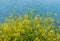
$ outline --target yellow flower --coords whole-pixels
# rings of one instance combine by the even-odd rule
[[[23,26],[21,22],[20,24],[19,22],[18,27],[22,27]]]
[[[4,24],[3,26],[5,27],[9,27],[8,24]]]
[[[53,18],[49,18],[49,19],[52,23],[54,20]]]
[[[29,20],[27,19],[25,19],[23,20],[24,24],[29,24]]]
[[[34,41],[40,41],[40,40],[37,36]]]
[[[59,35],[58,33],[57,38],[60,38],[60,34]]]
[[[36,27],[40,27],[40,24],[37,24]]]
[[[25,33],[25,30],[21,30],[21,33]]]
[[[46,32],[42,29],[40,29],[39,32],[44,33]]]
[[[40,14],[38,15],[36,14],[36,15],[33,15],[33,12],[31,11],[29,13],[32,13],[32,14],[26,14],[25,12],[24,15],[21,16],[14,16],[12,15],[12,16],[6,18],[4,23],[0,24],[0,39],[3,39],[4,41],[9,41],[10,40],[11,41],[12,40],[12,41],[16,41],[17,40],[18,41],[19,40],[19,41],[30,41],[30,38],[32,40],[33,37],[33,41],[60,41],[60,33],[59,32],[60,31],[60,26],[57,25],[58,26],[52,25],[52,24],[56,24],[54,23],[54,19],[50,17],[49,17],[49,15],[51,15],[51,14],[48,14],[48,16],[46,17],[41,16]],[[55,22],[58,24],[59,23],[58,21]],[[54,15],[57,16],[57,14]],[[14,39],[12,40],[12,38]],[[2,41],[2,40],[0,40],[0,41]],[[56,30],[55,29],[56,28]],[[27,36],[27,35],[29,35]],[[41,36],[43,36],[41,37]],[[11,40],[10,39],[11,38]],[[43,15],[43,14],[42,15]],[[44,14],[45,15],[45,14]],[[55,27],[55,28],[54,28]],[[57,28],[56,27],[57,27]],[[56,32],[55,31],[56,31]],[[26,36],[25,35],[26,35]],[[31,38],[32,37],[32,38]],[[46,40],[45,40],[46,39]]]
[[[52,25],[52,24],[51,24],[47,26],[48,31],[51,27]]]

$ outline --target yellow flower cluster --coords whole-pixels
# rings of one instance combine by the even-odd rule
[[[58,25],[59,26],[54,26],[57,24],[54,23],[54,19],[49,17],[42,17],[41,15],[35,16],[37,15],[31,16],[29,14],[25,14],[21,16],[17,16],[13,17],[13,16],[6,18],[8,19],[4,21],[6,22],[0,24],[0,41],[60,41],[60,26]],[[55,15],[57,15],[56,13]]]

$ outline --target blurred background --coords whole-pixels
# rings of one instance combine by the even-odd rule
[[[60,0],[0,0],[0,22],[2,22],[1,18],[6,16],[11,15],[9,14],[13,11],[14,7],[16,7],[16,11],[17,13],[21,13],[21,14],[26,10],[29,8],[35,8],[35,13],[40,13],[44,12],[45,13],[50,12],[59,14],[57,15],[59,16],[55,18],[58,19],[60,22]]]

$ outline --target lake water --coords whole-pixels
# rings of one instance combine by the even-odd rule
[[[60,0],[0,0],[0,20],[1,22],[1,18],[9,15],[11,11],[12,12],[15,6],[17,8],[16,12],[17,10],[17,13],[21,13],[25,11],[26,10],[28,9],[26,8],[35,8],[37,10],[35,12],[37,13],[46,12],[44,13],[49,12],[58,13],[58,18],[55,18],[59,20],[60,20]]]

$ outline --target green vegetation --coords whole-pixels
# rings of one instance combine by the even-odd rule
[[[29,12],[29,15],[26,11],[24,14],[16,16],[14,15],[12,15],[8,17],[4,18],[4,20],[5,22],[0,24],[0,41],[60,41],[60,26],[58,25],[59,26],[55,26],[55,22],[56,23],[58,22],[54,20],[54,17],[55,15],[57,17],[57,14],[54,14],[54,16],[53,17],[49,17],[51,14],[48,13],[44,15],[47,15],[45,17],[43,16],[44,14],[34,14],[34,11],[33,10]]]

